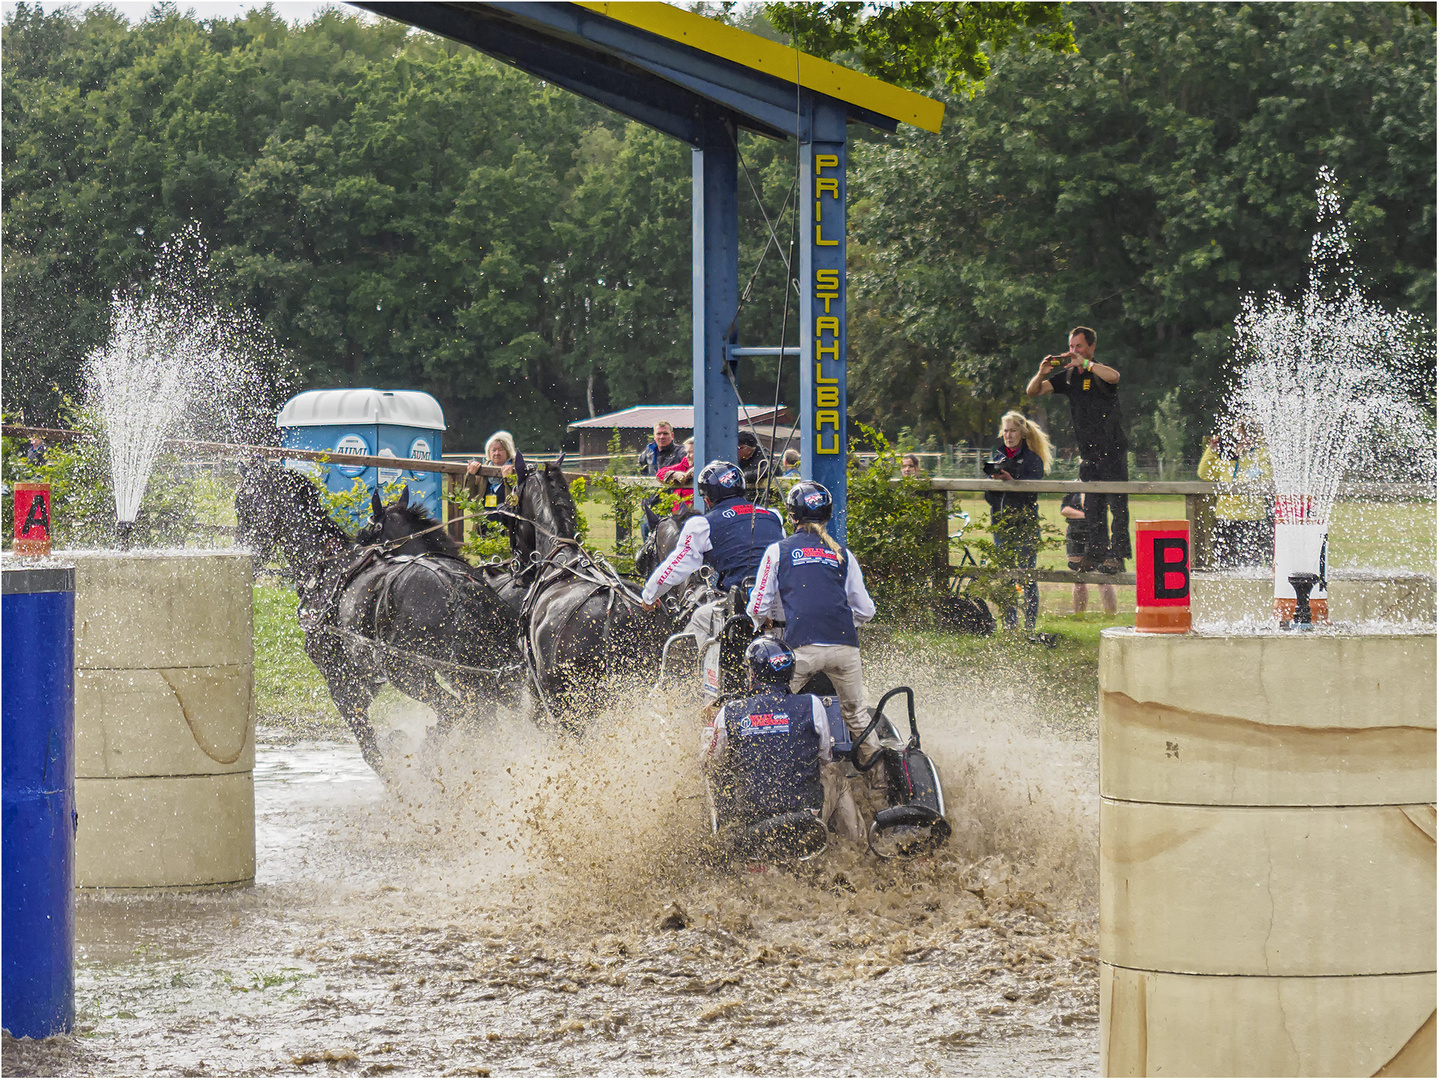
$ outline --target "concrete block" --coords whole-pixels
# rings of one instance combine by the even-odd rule
[[[249,663],[252,655],[252,580],[249,554],[202,551],[108,554],[80,551],[63,553],[76,567],[76,669],[209,667]]]
[[[118,779],[77,779],[76,887],[134,888],[186,887],[253,882],[255,872],[253,774],[246,772],[201,776],[141,777]]]
[[[1286,978],[1218,977],[1138,971],[1100,963],[1101,1073],[1111,1076],[1435,1076],[1435,977],[1434,973],[1330,978]]]
[[[1426,803],[1436,800],[1436,654],[1433,634],[1341,635],[1156,636],[1106,630],[1101,642],[1100,794],[1114,799],[1208,805],[1336,805]]]
[[[84,670],[76,672],[76,776],[89,778],[161,775],[191,775],[253,771],[254,755],[251,665],[172,669]]]
[[[1125,967],[1198,974],[1268,976],[1339,976],[1433,971],[1436,950],[1435,889],[1435,811],[1433,806],[1320,808],[1191,807],[1103,800],[1100,815],[1100,955],[1105,961]]]

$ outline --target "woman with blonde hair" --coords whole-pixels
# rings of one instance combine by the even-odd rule
[[[485,477],[479,474],[481,463],[477,460],[468,461],[465,477],[465,488],[472,497],[482,498],[485,509],[490,512],[481,520],[480,533],[488,532],[491,523],[499,521],[498,508],[505,502],[508,492],[506,480],[513,477],[512,483],[524,478],[525,469],[524,460],[518,451],[513,437],[508,431],[500,430],[492,434],[485,442],[486,463],[501,470],[502,475]]]
[[[992,516],[992,535],[1003,565],[1018,569],[1031,569],[1036,566],[1040,529],[1037,493],[1001,490],[986,493]],[[998,444],[984,470],[991,478],[1008,481],[1041,480],[1053,461],[1052,444],[1044,431],[1018,411],[1010,411],[1001,418]],[[1031,580],[1023,586],[1026,630],[1033,630],[1038,617],[1039,599],[1037,584]],[[1002,609],[1003,624],[1008,628],[1016,627],[1018,619],[1015,605],[1007,604]]]

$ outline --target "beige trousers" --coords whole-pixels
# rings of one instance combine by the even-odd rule
[[[864,713],[860,655],[859,647],[838,645],[806,645],[793,650],[796,658],[795,672],[791,680],[791,692],[797,692],[815,671],[823,671],[828,675],[839,699],[841,715],[853,739],[864,731],[868,721]],[[885,806],[883,767],[872,768],[859,782],[862,786],[858,794],[842,763],[837,762],[823,767],[821,777],[825,792],[824,817],[829,828],[840,835],[861,841],[865,839],[863,817],[856,800],[862,796],[876,808]],[[866,757],[879,751],[878,739],[872,734],[865,745]]]
[[[864,729],[867,723],[863,716],[863,693],[859,647],[836,645],[805,645],[793,650],[796,659],[795,670],[791,680],[791,692],[798,692],[811,675],[818,671],[826,672],[833,684],[840,703],[841,714],[851,735],[857,737]]]

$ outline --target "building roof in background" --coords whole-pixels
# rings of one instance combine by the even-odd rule
[[[567,428],[576,430],[650,428],[660,421],[668,421],[674,428],[690,430],[694,429],[694,408],[692,404],[680,405],[638,405],[569,424]],[[749,407],[748,418],[751,425],[768,422],[777,415],[782,419],[787,415],[787,407],[782,404],[777,407]],[[746,410],[740,407],[737,417],[742,425],[746,423]]]

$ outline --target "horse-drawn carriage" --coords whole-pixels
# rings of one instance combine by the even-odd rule
[[[952,830],[946,818],[942,785],[933,761],[923,752],[917,727],[914,692],[907,686],[894,687],[865,712],[870,721],[858,738],[853,738],[842,717],[839,699],[827,675],[817,671],[799,691],[818,696],[826,709],[834,760],[844,764],[846,782],[883,792],[879,804],[868,817],[867,838],[870,850],[880,858],[908,857],[926,853],[947,840]],[[721,594],[713,585],[714,576],[706,567],[677,600],[671,601],[671,616],[685,621],[685,628],[667,638],[661,652],[657,687],[676,673],[698,672],[707,709],[713,710],[728,700],[742,697],[749,690],[745,652],[758,635],[743,607],[750,583]],[[825,851],[830,836],[826,824],[808,811],[787,812],[751,822],[741,829],[722,829],[714,787],[707,782],[707,797],[712,835],[735,855],[767,855],[806,861]],[[884,709],[900,694],[907,700],[909,734],[906,738]],[[880,768],[883,783],[869,785],[867,773]]]
[[[513,504],[502,510],[515,557],[507,564],[470,565],[443,527],[402,496],[387,507],[375,496],[370,520],[356,538],[344,533],[325,511],[314,483],[291,471],[265,462],[248,467],[236,499],[240,539],[266,560],[283,551],[298,592],[306,652],[324,676],[334,702],[356,736],[367,762],[383,775],[384,762],[367,710],[384,681],[435,709],[442,729],[475,719],[526,687],[555,726],[583,733],[586,717],[608,702],[595,696],[611,675],[658,669],[662,679],[674,665],[699,674],[711,704],[742,691],[743,651],[754,636],[740,589],[721,597],[703,577],[678,600],[647,612],[634,586],[576,540],[577,513],[558,461],[529,471],[517,484]],[[849,745],[834,690],[820,674],[805,690],[821,696],[840,741],[837,750],[857,776],[882,768],[887,798],[869,823],[869,847],[882,857],[913,854],[943,842],[949,832],[938,774],[920,747],[912,691],[900,686],[881,699],[862,738]],[[798,830],[771,821],[735,841],[740,845],[804,855],[823,848],[823,828]],[[883,708],[901,692],[908,697],[910,736],[905,739]],[[656,559],[670,529],[655,531],[637,565]],[[676,660],[686,641],[694,651],[683,661]]]

